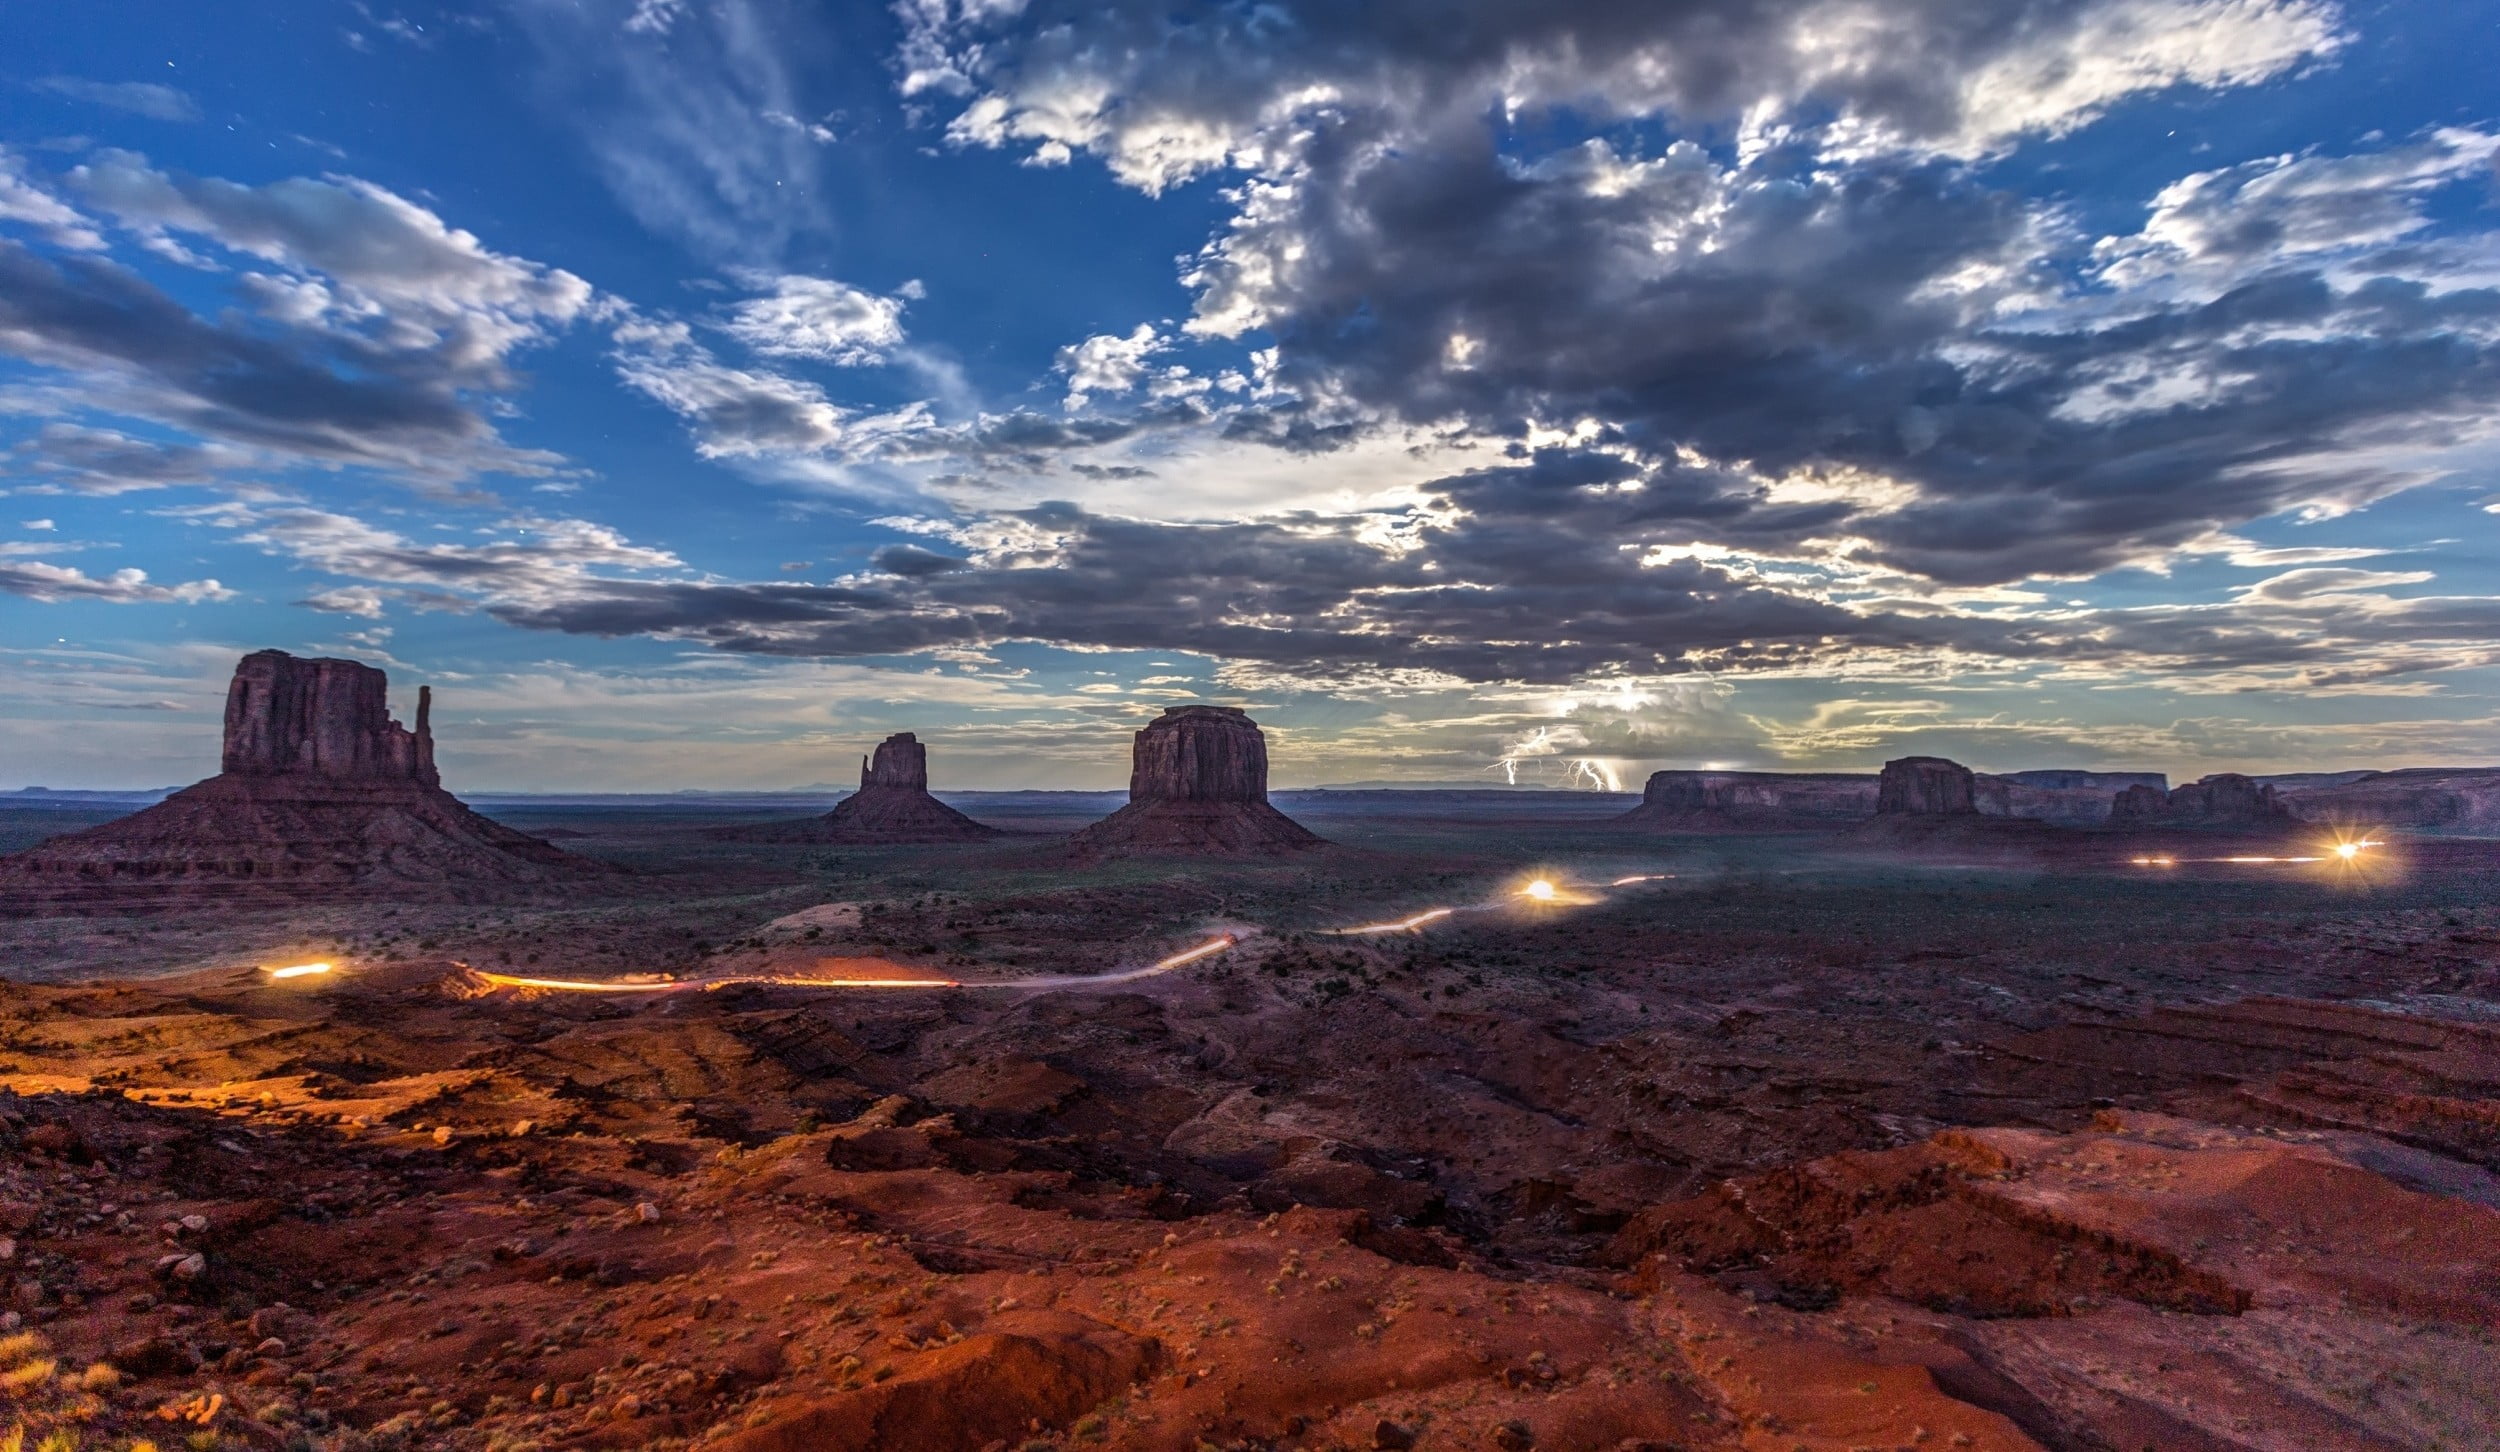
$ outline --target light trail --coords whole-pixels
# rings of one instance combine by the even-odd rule
[[[333,971],[333,965],[327,962],[313,962],[281,967],[272,967],[263,969],[273,981],[328,974]]]
[[[1454,915],[1457,909],[1442,907],[1427,910],[1397,921],[1362,925],[1329,931],[1331,935],[1345,936],[1384,934],[1414,931],[1429,923]]]
[[[473,969],[469,970],[489,986],[533,991],[614,994],[663,994],[694,991],[712,992],[739,985],[838,990],[1027,989],[1073,987],[1130,982],[1177,969],[1237,946],[1239,938],[1223,933],[1195,947],[1136,969],[1097,975],[1054,975],[1016,980],[972,981],[938,977],[822,977],[788,974],[734,974],[685,979],[573,980],[511,975]]]
[[[1614,880],[1607,885],[1617,887],[1636,884],[1644,882],[1673,879],[1674,874],[1650,874],[1623,877]]]
[[[2129,859],[2130,864],[2141,867],[2175,867],[2183,862],[2193,864],[2264,865],[2300,865],[2330,862],[2341,864],[2358,864],[2363,851],[2387,845],[2379,839],[2364,838],[2333,842],[2330,851],[2316,854],[2289,855],[2240,854],[2202,858],[2181,858],[2171,855],[2138,855]]]

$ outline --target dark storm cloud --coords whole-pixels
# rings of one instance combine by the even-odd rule
[[[1235,216],[1191,267],[1201,337],[1273,336],[1270,378],[1285,396],[1227,416],[1227,438],[1322,454],[1393,424],[1513,438],[1596,423],[1609,443],[1655,464],[1690,453],[1822,482],[1834,504],[1780,515],[1688,475],[1655,506],[1712,544],[1794,551],[1816,537],[1864,540],[1860,560],[1963,586],[2099,573],[2287,509],[2355,507],[2432,475],[2387,454],[2463,441],[2500,402],[2492,292],[2425,287],[2423,198],[2489,164],[2492,138],[2455,127],[2351,157],[2277,158],[2190,177],[2153,198],[2143,234],[2093,246],[2053,207],[1995,186],[1970,160],[2082,124],[2122,99],[2182,82],[2214,88],[2265,79],[2341,45],[2334,11],[2315,5],[2156,0],[2125,4],[1701,0],[1697,3],[1278,5],[1180,14],[1158,4],[963,6],[915,4],[907,90],[955,97],[951,134],[961,144],[1032,147],[1043,162],[1088,152],[1148,190],[1209,170],[1239,175]],[[1569,140],[1576,127],[1633,118],[1695,140]],[[1522,481],[1494,478],[1471,490],[1475,509]]]
[[[1918,619],[1865,617],[1690,561],[1644,568],[1631,553],[1569,526],[1587,523],[1523,510],[1501,525],[1432,531],[1430,552],[1389,549],[1354,538],[1355,521],[1309,516],[1236,524],[1178,525],[1114,518],[1058,503],[996,517],[1032,536],[975,564],[905,545],[888,546],[876,559],[892,578],[872,588],[573,580],[556,597],[489,608],[509,623],[588,634],[652,633],[701,639],[726,649],[792,655],[848,656],[1016,640],[1187,651],[1320,673],[1422,668],[1468,679],[1556,682],[1615,665],[1670,672],[1704,662],[1770,664],[1812,659],[1841,643],[1948,645],[1955,630]]]

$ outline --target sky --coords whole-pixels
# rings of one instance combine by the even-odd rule
[[[2500,760],[2500,87],[2500,0],[1258,0],[410,0],[0,2],[0,787],[163,787],[213,772],[226,675],[248,649],[350,656],[387,668],[404,717],[422,681],[455,790],[654,791],[841,784],[876,738],[917,730],[939,788],[1116,787],[1129,731],[1183,700],[1245,705],[1269,731],[1277,785],[1394,780],[1636,787],[1656,767],[1839,770],[1930,752],[1982,767],[2282,771]]]

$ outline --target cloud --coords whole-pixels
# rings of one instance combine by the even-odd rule
[[[795,274],[777,276],[755,276],[752,281],[770,288],[770,294],[735,304],[723,329],[756,351],[770,356],[806,358],[849,368],[885,362],[906,339],[900,320],[905,300],[899,297],[882,297],[837,281]]]
[[[2500,134],[2466,127],[2445,127],[2400,145],[2353,155],[2276,156],[2190,175],[2161,190],[2141,231],[2126,238],[2105,238],[2094,247],[2104,280],[2122,286],[2170,280],[2184,274],[2220,283],[2288,260],[2386,246],[2430,226],[2425,205],[2432,192],[2490,171],[2500,151]]]
[[[109,495],[181,485],[206,483],[249,462],[250,452],[228,446],[161,442],[135,437],[126,433],[56,420],[48,422],[9,450],[13,468],[26,481],[23,492]]]
[[[87,218],[25,175],[23,163],[5,147],[0,147],[0,222],[32,227],[55,245],[78,250],[104,250],[106,243]]]
[[[200,120],[199,108],[190,96],[175,87],[149,82],[100,82],[65,76],[52,76],[33,82],[36,90],[157,120],[182,123]]]
[[[343,329],[275,334],[231,318],[204,320],[128,269],[96,257],[47,258],[0,238],[0,351],[81,376],[84,403],[243,447],[325,463],[368,465],[422,477],[456,477],[484,469],[543,475],[557,463],[551,456],[508,448],[463,397],[463,386],[478,381],[475,371],[421,341],[410,351]]]
[[[1306,138],[1347,118],[1386,118],[1395,143],[1431,136],[1454,118],[1572,111],[1598,123],[1670,115],[1686,127],[1739,126],[1758,138],[1819,124],[1849,150],[1905,149],[1968,157],[2000,151],[2022,137],[2071,131],[2124,99],[2181,84],[2214,87],[2262,82],[2342,44],[2332,8],[2302,0],[2021,0],[1977,12],[1959,4],[1829,0],[1712,0],[1669,6],[1569,0],[1535,6],[1417,0],[1358,6],[1292,3],[1215,10],[1183,20],[1149,0],[1055,0],[1004,6],[973,0],[912,0],[901,61],[905,94],[966,97],[948,132],[961,145],[1031,145],[1043,161],[1092,152],[1129,184],[1156,191],[1221,166],[1274,174]]]
[[[1071,412],[1084,408],[1093,394],[1126,394],[1136,390],[1145,377],[1150,357],[1171,345],[1152,324],[1140,324],[1129,335],[1096,335],[1058,350],[1056,368],[1068,378],[1066,406]]]
[[[374,184],[350,177],[289,178],[257,187],[158,171],[133,152],[106,151],[68,173],[71,185],[92,205],[145,235],[187,234],[282,267],[287,277],[259,280],[265,307],[294,324],[351,323],[380,316],[379,340],[398,351],[423,354],[443,369],[481,381],[501,381],[494,371],[508,352],[574,320],[592,301],[588,283],[568,272],[491,251],[472,233],[449,226],[438,215]]]
[[[45,603],[85,600],[119,604],[150,603],[186,604],[231,599],[235,594],[212,579],[167,586],[149,584],[146,571],[127,567],[102,578],[90,577],[78,569],[34,561],[15,563],[0,558],[0,591]]]
[[[783,0],[716,0],[697,6],[674,0],[641,0],[619,25],[613,7],[576,5],[567,0],[506,0],[506,8],[537,48],[548,109],[576,130],[611,192],[642,225],[709,258],[763,266],[778,261],[794,236],[827,232],[832,225],[818,182],[819,145],[805,129],[775,122],[808,114],[794,70],[817,52],[816,25],[805,10]]]

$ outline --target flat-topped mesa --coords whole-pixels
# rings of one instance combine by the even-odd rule
[[[227,695],[221,772],[137,813],[0,859],[0,909],[120,907],[159,901],[490,895],[501,889],[545,887],[612,870],[481,816],[440,788],[430,728],[430,690],[420,689],[413,731],[389,718],[385,672],[350,660],[298,658],[270,649],[241,659]]]
[[[1070,847],[1081,855],[1153,852],[1223,855],[1260,855],[1324,845],[1322,840],[1273,807],[1267,799],[1267,757],[1264,733],[1238,708],[1194,704],[1170,708],[1135,735],[1129,805],[1072,837]]]
[[[226,702],[222,762],[224,773],[247,776],[311,775],[345,780],[412,781],[430,787],[439,785],[430,730],[430,687],[421,687],[414,732],[391,719],[388,710],[386,672],[348,659],[300,659],[275,649],[245,655],[236,668]]]
[[[860,789],[824,817],[781,839],[854,842],[864,844],[901,845],[976,840],[997,835],[997,829],[981,824],[935,799],[928,791],[927,748],[909,731],[888,736],[862,764]]]
[[[1614,821],[1624,826],[1692,830],[1790,830],[1862,820],[1873,813],[1877,782],[1873,776],[1851,774],[1660,770],[1647,778],[1641,804]]]
[[[1973,771],[1945,758],[1914,756],[1885,762],[1878,781],[1876,812],[1877,816],[1979,816]]]
[[[2219,773],[2179,787],[2166,794],[2146,786],[2132,786],[2113,797],[2110,825],[2122,827],[2166,826],[2241,828],[2262,828],[2288,825],[2301,820],[2300,814],[2280,798],[2275,787],[2236,773]]]

